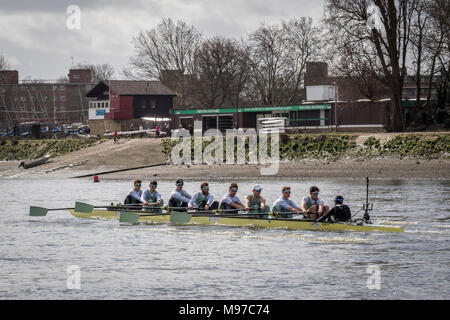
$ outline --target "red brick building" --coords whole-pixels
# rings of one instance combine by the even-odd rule
[[[91,72],[90,70],[80,70],[74,69],[69,71],[69,81],[43,80],[27,80],[19,81],[19,76],[17,71],[12,71],[6,70],[0,71],[0,128],[10,128],[19,123],[32,121],[43,122],[57,122],[61,124],[82,123],[87,122],[89,105],[88,100],[85,96],[87,92],[91,90],[93,86]]]

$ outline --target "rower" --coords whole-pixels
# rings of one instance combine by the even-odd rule
[[[195,209],[201,211],[215,210],[218,209],[218,205],[219,205],[217,201],[214,201],[214,196],[211,194],[209,194],[209,186],[208,182],[203,182],[200,187],[201,191],[197,193],[193,196],[188,204],[188,208],[191,210]]]
[[[141,204],[144,202],[142,201],[141,200],[142,192],[141,187],[142,183],[141,180],[135,180],[134,183],[134,188],[130,190],[126,197],[124,201],[124,204]]]
[[[328,213],[317,219],[318,222],[323,222],[327,221],[329,222],[333,222],[333,223],[338,221],[345,222],[351,220],[351,212],[350,208],[346,205],[343,204],[344,198],[341,196],[337,196],[334,200],[335,203],[335,207],[331,209]]]
[[[284,186],[282,189],[282,196],[276,200],[273,206],[273,209],[274,213],[278,213],[281,217],[286,218],[292,218],[293,214],[298,213],[296,214],[301,213],[301,211],[299,207],[290,199],[289,199],[291,195],[291,188],[288,186]]]
[[[312,186],[310,189],[310,195],[303,198],[301,205],[301,211],[307,218],[312,219],[316,219],[322,216],[327,214],[329,210],[329,206],[325,205],[323,201],[320,199],[318,197],[320,191],[318,187]]]
[[[227,213],[237,213],[239,209],[240,210],[246,210],[245,206],[241,203],[240,199],[236,196],[238,190],[238,186],[236,183],[232,183],[229,188],[229,193],[223,196],[223,197],[220,203],[220,209],[227,210]],[[235,210],[232,209],[237,209]]]
[[[157,212],[161,212],[161,208],[164,204],[164,200],[162,198],[160,193],[156,191],[157,187],[157,181],[151,181],[149,185],[149,189],[145,190],[142,194],[141,199],[145,208],[151,208],[155,209],[151,211]]]
[[[187,208],[192,196],[184,190],[183,189],[184,183],[183,179],[178,179],[176,182],[176,189],[170,194],[169,201],[169,207],[176,208]],[[185,210],[180,210],[174,209],[174,211],[187,211]]]
[[[262,188],[258,185],[254,185],[252,188],[252,195],[247,195],[245,200],[245,204],[246,208],[248,211],[257,213],[259,212],[263,213],[267,213],[270,212],[270,207],[266,207],[266,203],[265,199],[261,196]]]

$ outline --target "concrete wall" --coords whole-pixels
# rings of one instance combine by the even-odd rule
[[[141,119],[132,119],[120,120],[106,119],[104,120],[89,120],[88,124],[90,128],[91,132],[90,134],[95,135],[103,135],[107,131],[112,132],[117,131],[119,132],[130,131],[131,124],[133,124],[134,130],[138,130],[140,125],[144,124]]]

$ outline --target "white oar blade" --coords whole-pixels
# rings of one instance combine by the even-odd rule
[[[48,209],[46,208],[38,207],[34,206],[30,206],[30,210],[29,215],[32,216],[46,216]]]

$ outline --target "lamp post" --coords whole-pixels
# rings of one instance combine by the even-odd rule
[[[337,120],[337,115],[338,99],[339,95],[338,94],[338,88],[336,84],[336,82],[332,83],[334,84],[335,102],[335,117],[334,115],[335,121],[335,131],[337,132],[338,125]]]

